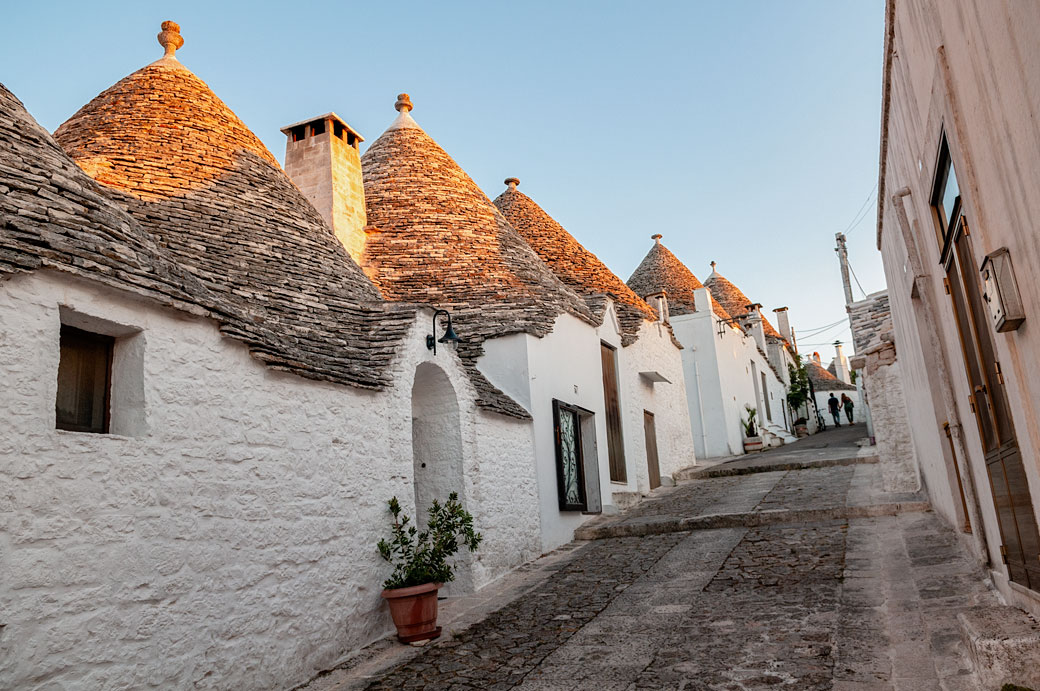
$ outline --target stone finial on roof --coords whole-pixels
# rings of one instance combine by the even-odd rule
[[[715,268],[717,264],[714,260],[710,262],[710,265],[713,273],[715,270]]]
[[[655,244],[660,245],[660,241],[663,236],[664,235],[657,233],[659,234],[654,234],[650,237],[655,241]]]
[[[406,113],[412,111],[413,106],[407,93],[400,93],[398,96],[394,106],[396,111]]]
[[[175,59],[175,51],[184,45],[184,40],[180,34],[180,26],[172,21],[168,20],[161,23],[161,27],[162,31],[156,36],[158,41],[165,51],[163,58],[170,58]]]
[[[506,184],[510,189],[515,190],[520,183],[519,179],[515,177],[509,177],[504,180],[504,184]]]

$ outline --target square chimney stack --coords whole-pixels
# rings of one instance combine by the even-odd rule
[[[364,250],[365,240],[366,214],[359,145],[364,138],[333,112],[299,122],[280,129],[287,137],[285,161],[285,172],[324,218],[353,259],[359,263]]]

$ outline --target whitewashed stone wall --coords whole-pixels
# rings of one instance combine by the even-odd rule
[[[575,529],[595,516],[559,509],[552,404],[554,399],[592,411],[595,428],[595,443],[584,443],[585,465],[595,464],[598,471],[600,496],[605,511],[616,510],[614,493],[645,493],[649,488],[643,417],[644,409],[655,413],[661,471],[663,477],[695,463],[686,405],[680,353],[662,325],[645,324],[636,343],[623,348],[613,306],[608,307],[603,324],[596,328],[568,314],[559,315],[552,331],[541,339],[525,334],[512,334],[486,342],[479,366],[490,381],[528,408],[534,418],[533,439],[543,551],[547,551],[572,540]],[[609,458],[600,348],[603,341],[617,348],[619,388],[627,475],[627,482],[610,482]],[[638,375],[640,371],[658,370],[673,383],[651,385]]]
[[[644,494],[649,491],[649,473],[644,428],[644,411],[654,413],[660,470],[663,479],[680,470],[697,464],[690,424],[690,413],[687,402],[685,378],[682,362],[682,351],[676,347],[666,326],[660,323],[644,322],[637,341],[619,351],[619,377],[628,474],[628,490]],[[639,374],[644,371],[657,371],[670,382],[652,383]]]
[[[773,421],[783,428],[786,389],[771,367],[768,358],[760,351],[754,338],[737,329],[725,325],[719,336],[719,319],[711,311],[707,288],[695,292],[697,312],[672,317],[671,322],[677,337],[684,346],[682,353],[692,436],[698,458],[720,457],[744,453],[741,419],[746,416],[745,404],[758,409],[760,421],[765,413],[760,399],[761,394],[756,396],[755,376],[761,388],[761,378],[758,373],[765,372]],[[752,374],[752,362],[756,370]]]
[[[286,688],[302,681],[393,628],[378,593],[389,570],[375,552],[375,542],[387,533],[386,499],[395,494],[412,511],[411,382],[418,363],[435,359],[422,342],[430,314],[421,313],[395,364],[395,386],[385,392],[369,392],[307,380],[266,369],[238,343],[221,337],[213,323],[155,307],[113,291],[49,272],[39,272],[0,283],[0,357],[5,373],[0,402],[6,428],[0,439],[0,610],[3,623],[0,688],[27,688],[45,682],[54,688]],[[538,554],[540,547],[530,424],[475,411],[470,386],[452,354],[440,350],[434,362],[444,370],[460,401],[466,502],[486,540],[471,569],[476,588]],[[142,369],[143,422],[125,429],[135,436],[71,433],[53,429],[58,356],[59,308],[142,330],[134,338]]]
[[[915,492],[921,488],[920,476],[903,393],[903,382],[901,366],[896,357],[894,345],[889,343],[866,353],[865,389],[869,399],[884,489],[890,492]]]

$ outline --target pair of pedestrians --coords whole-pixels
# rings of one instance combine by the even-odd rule
[[[854,415],[854,403],[850,397],[843,393],[840,401],[832,392],[828,401],[829,410],[837,427],[841,427],[840,418],[841,410],[844,409],[849,424],[852,424]]]

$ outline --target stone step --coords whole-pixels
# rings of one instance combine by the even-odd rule
[[[957,615],[968,650],[980,680],[987,689],[1001,689],[1004,684],[1011,684],[1029,689],[1040,688],[1040,623],[1021,610],[1008,606],[997,607],[981,606],[971,608]]]
[[[575,540],[594,540],[621,537],[645,536],[676,532],[740,527],[751,528],[777,524],[808,523],[839,519],[848,519],[895,515],[905,513],[930,511],[930,503],[925,500],[914,500],[870,505],[788,510],[784,509],[725,514],[713,514],[689,517],[671,516],[649,516],[598,524],[585,524],[575,531]]]
[[[681,470],[673,474],[674,479],[678,481],[735,476],[757,473],[808,469],[861,464],[875,464],[880,461],[877,455],[860,456],[828,459],[798,460],[793,460],[789,458],[782,458],[773,463],[765,462],[759,457],[750,465],[739,465],[743,461],[738,461],[732,465],[728,463],[705,468],[694,467]]]

